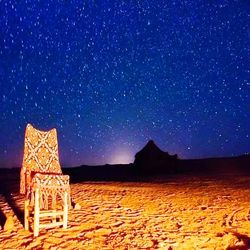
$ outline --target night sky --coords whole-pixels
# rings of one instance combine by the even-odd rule
[[[12,1],[0,1],[0,167],[21,166],[25,127],[29,122],[42,131],[57,127],[58,133],[60,158],[62,166],[75,166],[84,164],[126,163],[133,162],[135,153],[152,138],[160,148],[172,154],[177,153],[180,158],[196,158],[238,155],[250,152],[250,92],[249,47],[250,41],[249,18],[250,4],[248,0],[236,1],[202,1],[198,0],[178,1],[79,1],[34,0]]]

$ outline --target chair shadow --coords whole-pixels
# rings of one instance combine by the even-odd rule
[[[2,210],[1,208],[0,210],[0,228],[3,228],[7,218],[6,217],[6,216]]]
[[[18,177],[17,178],[16,173],[12,173],[14,174],[10,177],[8,176],[2,180],[1,179],[0,188],[0,193],[4,198],[9,207],[11,208],[14,213],[17,217],[17,218],[23,226],[24,224],[24,211],[19,208],[17,204],[15,199],[12,194],[20,193],[19,192]],[[0,223],[2,227],[3,227],[6,220],[6,214],[2,211],[4,210],[0,209]]]
[[[238,233],[239,232],[233,232],[233,236],[234,235],[240,240],[241,240],[244,245],[238,246],[240,245],[236,246],[227,247],[226,250],[246,250],[250,248],[250,237],[246,235]]]

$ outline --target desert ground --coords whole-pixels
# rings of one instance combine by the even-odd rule
[[[1,221],[0,240],[0,249],[140,249],[246,249],[250,248],[250,177],[240,176],[212,177],[200,176],[169,176],[165,178],[159,177],[152,180],[137,182],[95,182],[87,181],[71,183],[71,193],[73,201],[77,206],[69,211],[69,218],[68,229],[55,228],[41,230],[39,236],[34,238],[32,232],[25,231],[22,224],[24,197],[18,191],[19,182],[18,178],[10,174],[3,174],[0,178],[1,183],[0,202]],[[7,217],[13,217],[13,224],[8,230],[4,230],[4,224]]]

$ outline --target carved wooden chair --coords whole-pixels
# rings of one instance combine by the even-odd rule
[[[62,225],[64,229],[67,228],[68,214],[68,210],[71,205],[70,202],[70,194],[69,175],[63,175],[59,161],[57,135],[56,129],[45,132],[35,129],[32,125],[28,124],[26,128],[24,146],[24,153],[22,166],[20,176],[20,193],[25,194],[24,215],[24,225],[26,230],[29,230],[31,221],[33,221],[33,230],[34,236],[38,236],[40,229],[53,227]],[[44,223],[46,218],[50,220]]]

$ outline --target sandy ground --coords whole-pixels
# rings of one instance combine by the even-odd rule
[[[34,238],[32,232],[24,231],[20,216],[22,216],[24,199],[18,192],[18,183],[9,181],[5,178],[5,182],[12,185],[14,191],[9,193],[7,188],[0,196],[0,206],[2,217],[14,216],[14,225],[11,231],[3,231],[3,224],[0,233],[0,249],[189,249],[250,249],[250,177],[241,177],[237,176],[222,180],[206,177],[173,177],[163,181],[145,183],[115,182],[84,182],[71,184],[72,199],[82,207],[78,210],[74,209],[69,211],[69,224],[68,229],[55,228],[41,231],[38,237]]]

